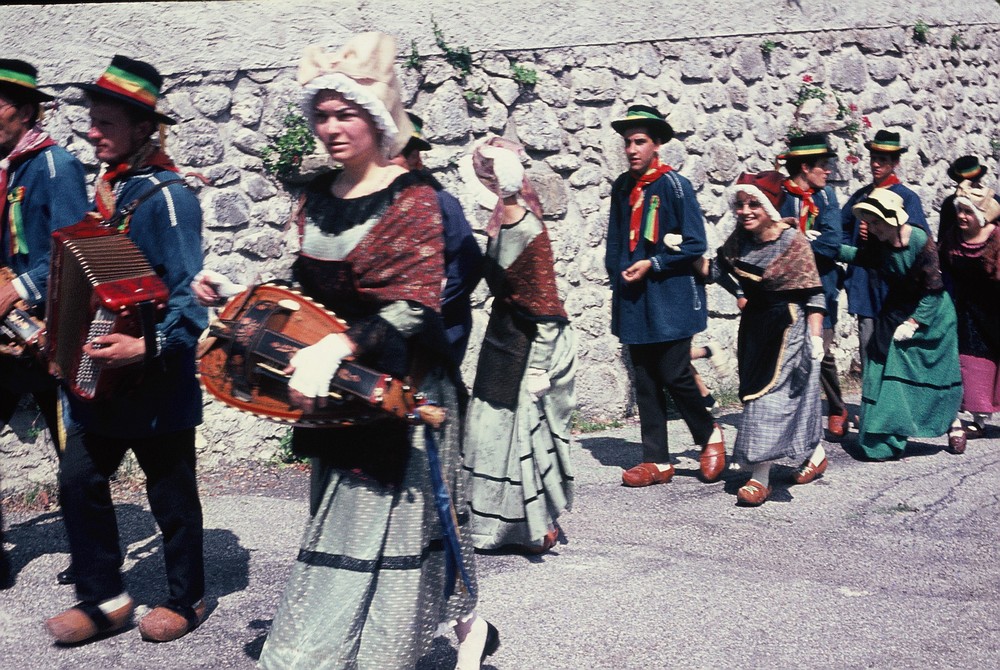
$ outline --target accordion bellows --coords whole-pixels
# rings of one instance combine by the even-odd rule
[[[79,397],[88,400],[104,397],[141,371],[141,364],[112,368],[102,368],[83,352],[83,345],[99,335],[121,333],[136,337],[144,337],[142,314],[155,314],[155,318],[146,320],[145,328],[150,330],[161,317],[169,297],[169,289],[153,270],[144,255],[126,235],[89,218],[77,224],[55,231],[53,236],[47,309],[48,348],[47,353],[50,372],[65,381],[72,392]]]

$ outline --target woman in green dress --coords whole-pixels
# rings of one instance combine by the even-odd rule
[[[890,288],[876,321],[875,332],[868,346],[868,361],[864,370],[860,418],[859,446],[867,458],[879,461],[902,457],[909,437],[939,436],[947,432],[961,401],[962,388],[958,354],[956,313],[951,298],[944,290],[936,246],[924,231],[909,225],[901,197],[887,189],[874,189],[868,197],[854,206],[852,211],[862,223],[862,244],[858,247],[842,245],[839,260],[877,270]]]

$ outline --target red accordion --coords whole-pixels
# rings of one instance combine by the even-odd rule
[[[168,288],[152,269],[143,254],[127,236],[102,223],[98,215],[89,215],[82,222],[53,232],[46,316],[48,339],[46,355],[51,373],[64,380],[75,395],[88,400],[104,397],[141,372],[142,363],[113,368],[96,365],[91,357],[82,352],[84,344],[101,335],[120,333],[136,337],[155,338],[155,322],[162,318],[169,295]]]

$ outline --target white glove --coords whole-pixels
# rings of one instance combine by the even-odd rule
[[[822,336],[810,335],[811,353],[811,357],[814,362],[820,362],[824,356],[824,345]]]
[[[196,284],[204,282],[209,284],[220,298],[229,298],[246,290],[246,285],[233,282],[219,272],[203,269],[195,277],[192,283]]]
[[[908,340],[912,338],[919,327],[918,323],[908,320],[906,320],[897,327],[893,334],[893,338],[896,342],[900,342]]]
[[[529,367],[525,379],[525,387],[531,395],[536,401],[548,393],[551,387],[549,378],[546,371],[538,368],[533,368]]]
[[[821,235],[821,231],[815,229],[811,229],[804,232],[805,235],[809,241],[814,241],[818,239]]]
[[[342,360],[351,354],[352,350],[348,339],[340,334],[329,334],[319,341],[298,351],[289,362],[295,368],[287,386],[307,397],[324,397],[328,395],[331,381]]]
[[[680,252],[680,246],[683,240],[682,235],[674,233],[668,233],[663,236],[663,241],[666,247],[672,251]]]

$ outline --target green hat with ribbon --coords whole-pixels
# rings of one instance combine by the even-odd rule
[[[425,138],[423,134],[423,127],[424,123],[421,117],[411,112],[406,112],[409,118],[413,127],[413,131],[410,138],[401,153],[405,155],[415,151],[427,151],[433,147]]]
[[[611,122],[612,128],[620,134],[633,127],[645,127],[653,139],[661,143],[667,143],[673,136],[673,129],[660,112],[652,107],[644,105],[632,105],[628,109],[625,117]]]
[[[800,158],[805,159],[836,157],[837,153],[832,149],[825,134],[817,133],[808,133],[789,139],[787,151],[778,155],[778,160],[784,160]]]
[[[900,133],[884,130],[880,130],[876,132],[874,139],[863,144],[870,152],[890,154],[900,154],[904,153],[909,149],[901,145]]]
[[[0,91],[7,91],[22,98],[35,102],[44,102],[54,100],[52,96],[37,89],[37,69],[25,61],[14,59],[0,59]]]

